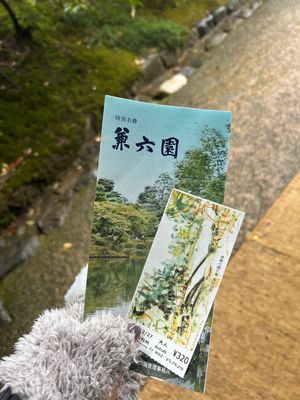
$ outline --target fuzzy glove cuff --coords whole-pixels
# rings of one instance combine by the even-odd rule
[[[83,303],[73,303],[62,309],[47,310],[37,319],[30,333],[20,338],[16,344],[14,354],[0,361],[0,381],[5,385],[4,390],[10,387],[13,393],[19,395],[22,400],[108,400],[112,390],[116,385],[120,384],[119,400],[137,400],[138,389],[142,383],[142,378],[136,373],[129,371],[129,366],[138,355],[137,345],[135,341],[135,335],[128,331],[127,323],[121,318],[116,318],[109,314],[94,315],[83,320]]]

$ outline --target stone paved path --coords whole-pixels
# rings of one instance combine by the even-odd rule
[[[263,5],[248,19],[240,21],[228,35],[220,47],[215,48],[209,53],[208,58],[183,89],[168,99],[168,104],[205,108],[230,110],[233,114],[233,121],[229,168],[225,204],[246,211],[246,217],[242,233],[239,238],[240,243],[272,203],[299,169],[300,161],[300,9],[299,0],[265,0]]]

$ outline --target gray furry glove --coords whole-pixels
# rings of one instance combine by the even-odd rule
[[[15,353],[0,361],[0,382],[5,385],[0,394],[0,398],[11,390],[12,395],[18,395],[21,400],[104,400],[114,399],[125,400],[135,400],[143,380],[141,376],[129,370],[129,366],[138,355],[136,340],[137,330],[133,327],[129,328],[124,319],[107,314],[96,315],[83,319],[83,302],[75,303],[67,302],[65,308],[45,311],[34,324],[30,333],[20,338],[15,345]]]

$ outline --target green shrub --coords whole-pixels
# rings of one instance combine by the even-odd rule
[[[91,37],[88,40],[89,45],[94,46],[98,46],[105,45],[111,47],[119,47],[130,51],[139,53],[146,48],[169,49],[174,49],[183,45],[186,37],[187,32],[184,27],[169,20],[162,20],[150,17],[138,17],[135,19],[129,19],[125,25],[120,25],[117,30],[115,25],[105,25]]]
[[[174,49],[183,45],[186,34],[185,28],[173,22],[174,21],[162,20],[142,17],[136,19],[124,32],[122,36],[123,47],[129,50],[138,52],[141,47],[155,47],[159,49],[169,48],[170,49]]]

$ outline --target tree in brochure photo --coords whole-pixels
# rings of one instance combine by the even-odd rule
[[[231,122],[231,112],[167,106],[106,96],[104,108],[95,200],[94,204],[85,309],[86,315],[102,310],[109,310],[116,315],[126,316],[165,207],[173,187],[219,203],[223,202],[226,175]],[[185,379],[162,373],[164,378],[172,380],[176,384],[203,392],[206,373],[212,315],[212,310],[211,315],[203,332],[202,345],[199,340],[200,356],[195,353]],[[145,373],[158,376],[160,367],[152,360],[146,366],[139,366]]]

